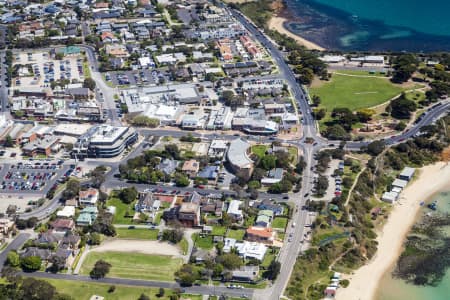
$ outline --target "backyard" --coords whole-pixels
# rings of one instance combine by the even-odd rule
[[[245,233],[245,231],[241,229],[237,229],[235,230],[231,229],[227,231],[226,237],[229,238],[235,239],[239,241],[239,240],[243,240]]]
[[[90,252],[87,256],[80,270],[80,274],[87,275],[92,269],[96,261],[102,259],[111,264],[112,266],[110,271],[107,276],[109,277],[130,278],[149,280],[172,281],[174,280],[174,272],[180,267],[182,262],[181,259],[175,258],[171,256],[155,255],[151,255],[135,253],[111,252]]]
[[[116,212],[114,216],[114,224],[132,224],[133,222],[133,218],[132,218],[134,211],[134,203],[128,205],[124,203],[119,199],[113,196],[105,203],[109,206],[115,206],[116,208]],[[127,213],[129,214],[129,217],[126,217]]]

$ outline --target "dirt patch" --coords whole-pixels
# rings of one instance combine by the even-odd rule
[[[162,255],[177,256],[181,255],[179,248],[177,246],[171,245],[165,242],[153,241],[126,240],[107,240],[99,246],[91,249],[92,251],[99,252],[115,251],[122,252],[135,252],[145,254]]]

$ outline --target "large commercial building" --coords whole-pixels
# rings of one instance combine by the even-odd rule
[[[114,157],[122,153],[125,148],[135,143],[138,138],[138,134],[133,128],[127,127],[116,127],[108,125],[99,125],[91,128],[84,134],[78,138],[78,140],[75,144],[72,153],[72,157],[77,158],[84,158],[88,157],[97,158],[103,158]]]
[[[253,162],[248,155],[246,151],[250,148],[250,144],[243,140],[239,138],[234,140],[230,144],[227,154],[227,159],[231,168],[235,173],[239,173],[242,177],[250,178],[253,171],[254,165],[253,167]]]

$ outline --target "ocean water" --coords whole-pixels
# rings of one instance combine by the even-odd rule
[[[377,295],[376,300],[401,300],[405,299],[412,300],[446,300],[450,299],[450,269],[446,271],[446,275],[437,287],[431,287],[427,286],[425,287],[412,285],[398,279],[395,279],[390,275],[393,268],[385,274],[380,282],[379,289]],[[438,205],[438,211],[443,212],[450,212],[450,192],[446,191],[437,194],[426,202],[437,201]],[[425,213],[431,212],[428,208],[421,208],[421,216]],[[447,230],[448,234],[450,235],[450,230]]]
[[[365,50],[412,51],[443,51],[450,50],[450,0],[430,0],[426,1],[410,0],[286,0],[287,7],[294,19],[287,27],[292,31],[327,48],[342,50]]]

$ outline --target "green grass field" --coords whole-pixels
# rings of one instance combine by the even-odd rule
[[[108,294],[108,290],[111,285],[107,284],[65,280],[45,279],[55,287],[57,291],[71,296],[75,300],[86,300],[90,299],[92,295],[102,296],[109,300],[135,300],[139,298],[142,293],[150,297],[150,299],[159,299],[164,300],[169,299],[173,292],[169,289],[165,289],[165,293],[163,297],[159,298],[156,296],[159,292],[159,288],[150,288],[131,286],[115,285],[116,288],[114,292]]]
[[[320,107],[326,108],[328,115],[335,107],[345,107],[354,110],[372,107],[384,103],[402,92],[403,89],[400,86],[392,84],[388,79],[380,78],[374,78],[356,77],[334,74],[330,82],[325,83],[319,87],[314,87],[310,89],[310,95],[317,95],[321,97],[321,102]]]
[[[238,240],[243,240],[245,233],[245,231],[241,229],[235,230],[229,229],[231,230],[228,230],[226,237],[231,238]]]
[[[153,240],[157,240],[157,238],[159,230],[154,229],[154,230],[147,229],[141,228],[130,229],[126,228],[116,228],[117,236],[118,238],[125,239],[134,239]]]
[[[251,147],[251,151],[260,158],[264,157],[265,155],[266,149],[267,151],[267,146],[265,145],[256,145]]]
[[[284,230],[286,227],[288,220],[287,218],[275,217],[272,223],[272,228],[280,228]]]
[[[132,216],[134,213],[134,203],[128,205],[123,203],[120,199],[112,197],[107,201],[107,206],[115,206],[116,208],[116,213],[114,216],[114,224],[133,224],[132,217],[126,217],[125,218],[125,214],[127,210],[127,208],[131,215]]]
[[[149,280],[172,281],[174,280],[174,272],[180,267],[182,262],[181,259],[170,257],[172,256],[151,255],[136,253],[112,252],[90,252],[87,256],[80,270],[80,274],[88,275],[97,260],[103,259],[112,265],[111,269],[107,276],[108,277],[112,277],[127,278]]]

